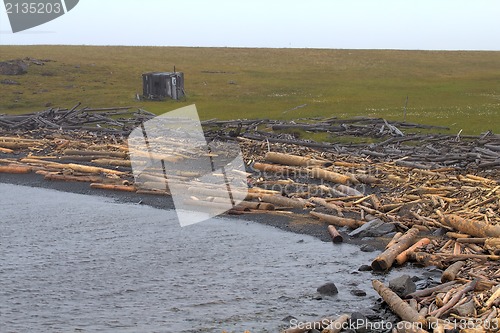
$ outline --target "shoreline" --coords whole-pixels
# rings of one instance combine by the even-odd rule
[[[33,173],[20,175],[0,173],[0,184],[8,184],[85,195],[91,197],[99,197],[110,199],[119,204],[141,204],[157,209],[175,210],[171,196],[145,195],[116,191],[110,191],[90,188],[86,183],[51,181],[44,180],[42,176]],[[297,213],[287,214],[264,212],[239,215],[222,214],[216,217],[236,219],[272,227],[285,232],[289,232],[299,235],[311,236],[323,243],[330,243],[334,252],[337,244],[333,243],[324,222],[307,217],[307,222],[304,222],[304,217]],[[365,307],[358,309],[356,313],[372,320],[366,323],[389,323],[394,326],[398,321],[394,314],[387,311],[380,301],[373,301],[363,298],[363,302],[370,304]],[[346,230],[341,227],[340,232],[344,238],[343,243],[352,245],[358,248],[366,244],[372,248],[368,251],[364,251],[366,260],[362,265],[369,265],[370,259],[379,251],[383,250],[389,239],[372,237],[363,239],[349,237]],[[371,271],[362,271],[357,267],[352,267],[351,274],[365,274],[367,279],[381,278],[385,280],[387,275],[397,276],[410,273],[422,282],[430,275],[435,274],[426,270],[422,271],[412,266],[402,267],[403,273],[399,273],[399,269],[384,273],[382,278],[379,273]],[[298,325],[309,325],[309,323],[298,318],[291,316],[289,327],[294,327],[294,322]],[[333,296],[325,296],[317,292],[313,299],[320,300],[324,297],[328,298]],[[311,290],[319,286],[311,285]],[[289,244],[293,248],[294,244]],[[353,297],[360,297],[355,295]]]
[[[500,315],[500,292],[494,288],[500,284],[500,168],[495,156],[500,156],[500,137],[490,134],[486,137],[472,139],[465,145],[450,138],[439,138],[440,149],[452,148],[444,160],[435,143],[430,154],[425,153],[428,145],[414,146],[403,136],[395,135],[384,141],[384,147],[336,146],[298,141],[280,136],[263,138],[235,132],[232,122],[225,133],[208,131],[208,137],[237,141],[243,153],[246,172],[240,171],[246,178],[249,189],[244,205],[231,211],[231,217],[253,221],[295,233],[309,235],[330,243],[329,230],[338,228],[349,244],[371,246],[373,262],[366,262],[366,270],[372,270],[373,287],[394,312],[387,312],[384,306],[376,305],[378,314],[369,319],[398,321],[396,315],[404,321],[441,324],[456,315],[457,307],[467,302],[468,308],[459,314],[470,319],[484,319]],[[165,185],[165,160],[173,160],[174,182],[168,186],[175,186],[183,181],[199,185],[184,189],[191,205],[214,206],[225,195],[217,192],[217,188],[201,181],[203,174],[175,167],[178,159],[195,160],[207,154],[202,148],[175,150],[185,142],[168,136],[157,138],[157,149],[148,158],[163,162],[163,175],[159,167],[141,170],[144,179],[134,179],[132,172],[128,143],[123,136],[101,135],[82,131],[66,132],[42,130],[28,135],[4,137],[0,142],[4,147],[0,163],[0,182],[113,198],[122,203],[139,203],[162,209],[174,209],[169,189]],[[414,265],[437,267],[442,278],[423,280],[416,295],[423,293],[430,297],[411,296],[416,290],[415,282],[405,281],[413,285],[411,292],[400,292],[377,281],[377,275]],[[444,304],[445,293],[449,294],[448,303]],[[232,150],[221,151],[229,157]],[[109,192],[95,187],[118,190]],[[351,237],[346,236],[345,230],[350,230]],[[425,268],[416,280],[425,275]],[[392,245],[384,250],[390,240]]]
[[[43,176],[37,175],[32,173],[28,174],[0,174],[0,183],[46,189],[92,196],[102,197],[112,199],[119,203],[130,204],[139,204],[149,206],[157,209],[174,210],[175,208],[171,196],[165,196],[114,191],[90,188],[87,183],[56,181],[50,181],[44,180]],[[225,214],[219,216],[250,221],[274,227],[284,231],[311,236],[316,238],[324,242],[333,242],[325,227],[325,224],[317,222],[311,218],[307,218],[308,221],[301,223],[297,221],[301,216],[297,214],[285,214],[265,212],[260,213],[254,212],[255,213],[237,215]],[[367,243],[381,250],[388,240],[382,240],[362,241],[358,239],[349,237],[343,230],[340,231],[344,238],[344,242],[360,246]]]

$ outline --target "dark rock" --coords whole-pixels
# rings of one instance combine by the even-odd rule
[[[374,252],[376,249],[372,246],[368,244],[363,244],[360,248],[361,251],[364,252]]]
[[[290,323],[292,320],[296,320],[296,318],[292,316],[289,315],[282,319],[283,322]]]
[[[392,231],[394,232],[387,233],[385,236],[391,239],[397,234],[397,231]]]
[[[367,221],[371,221],[375,219],[377,219],[377,217],[373,215],[369,214],[366,214],[365,216],[365,220]]]
[[[429,288],[434,287],[440,284],[441,284],[440,278],[439,280],[435,280],[431,278],[424,278],[420,280],[415,282],[416,286],[417,286],[417,290]]]
[[[429,277],[436,280],[440,280],[441,276],[443,271],[435,266],[427,266],[429,267],[425,267],[423,272],[422,273],[423,276],[425,277]]]
[[[321,332],[315,329],[311,329],[313,330],[310,330],[307,332],[312,333],[321,333]]]
[[[417,289],[417,290],[429,288],[432,282],[427,279],[421,279],[423,280],[415,281],[415,282]]]
[[[331,296],[338,294],[338,290],[334,283],[332,282],[328,283],[327,283],[317,288],[317,292],[322,295]]]
[[[439,228],[435,230],[432,233],[433,236],[443,236],[449,231],[444,228]]]
[[[415,284],[409,275],[403,275],[399,277],[389,281],[389,288],[401,297],[406,297],[407,295],[412,293],[416,291],[416,286]]]
[[[358,312],[355,312],[351,314],[351,315],[349,327],[353,328],[355,332],[360,333],[366,333],[368,330],[368,318],[364,315]]]
[[[475,305],[473,300],[471,298],[471,300],[465,303],[455,307],[453,310],[454,311],[459,315],[463,317],[467,317],[475,315],[476,310],[475,309]]]
[[[8,61],[0,62],[0,74],[3,75],[22,75],[27,73],[28,64],[26,63],[22,60],[12,60]]]
[[[357,271],[352,271],[351,273],[352,275],[356,275],[360,273]]]
[[[383,221],[377,218],[366,223],[362,226],[356,229],[349,233],[349,236],[354,237],[370,237],[369,233],[373,231],[384,223]]]
[[[375,219],[370,221],[362,226],[349,233],[349,236],[354,237],[380,237],[389,233],[394,232],[395,228],[394,224],[390,223],[386,223],[379,219]]]
[[[358,289],[353,289],[355,290],[351,290],[350,293],[355,296],[362,297],[367,295],[365,291]]]
[[[392,311],[387,305],[385,302],[381,302],[376,304],[371,308],[372,313],[368,313],[366,314],[367,318],[371,321],[382,321],[395,323],[400,321],[400,318],[395,314]]]
[[[359,271],[371,271],[372,269],[373,268],[369,265],[363,265],[359,267],[358,270]]]
[[[375,235],[377,235],[372,237],[379,237],[378,235],[383,236],[394,232],[396,229],[395,225],[392,223],[385,223],[378,228],[377,229]]]

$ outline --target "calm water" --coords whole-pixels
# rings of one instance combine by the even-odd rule
[[[0,332],[220,332],[276,332],[286,325],[281,319],[289,315],[305,320],[351,311],[369,306],[376,297],[372,290],[369,273],[351,274],[362,264],[369,263],[371,256],[348,244],[334,245],[306,236],[289,233],[255,223],[221,218],[184,228],[180,227],[173,212],[137,205],[115,203],[107,199],[11,185],[0,184]],[[334,298],[319,301],[313,299],[317,287],[328,281],[334,281],[341,292]],[[369,294],[359,299],[349,293],[351,289],[363,289]]]

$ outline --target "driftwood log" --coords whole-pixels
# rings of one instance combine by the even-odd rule
[[[495,225],[489,224],[483,221],[465,219],[457,215],[450,214],[443,217],[443,224],[447,225],[463,233],[470,235],[474,237],[500,237],[500,225]]]
[[[334,225],[329,225],[328,227],[328,231],[332,239],[333,243],[339,243],[343,242],[343,238],[337,230]]]
[[[350,319],[350,315],[344,314],[329,324],[328,326],[323,329],[322,333],[340,333],[343,329],[345,325],[348,321]]]
[[[458,291],[457,291],[451,299],[439,309],[430,313],[429,314],[429,315],[434,316],[438,318],[449,310],[456,304],[457,304],[462,297],[468,292],[474,290],[478,281],[479,280],[475,279],[464,286]]]
[[[307,157],[297,156],[293,155],[274,152],[268,152],[265,156],[266,161],[278,164],[293,166],[305,166],[320,165],[325,163],[325,161],[320,161]]]
[[[407,303],[404,301],[395,293],[378,280],[373,280],[372,283],[373,287],[377,292],[389,306],[393,312],[397,314],[400,318],[406,321],[413,323],[419,323],[422,325],[426,324],[426,318],[420,314]]]
[[[465,261],[457,261],[448,267],[443,273],[441,277],[441,282],[446,283],[444,282],[454,281],[461,268],[465,265]]]
[[[418,249],[427,245],[431,242],[429,238],[422,238],[410,247],[402,252],[396,256],[395,261],[396,261],[398,265],[402,265],[408,260],[410,255],[416,251]]]
[[[89,185],[91,186],[90,187],[94,189],[98,189],[109,190],[127,192],[136,192],[136,190],[135,186],[121,185],[107,184],[97,183],[93,183]]]
[[[309,214],[321,220],[323,220],[331,224],[336,226],[343,227],[345,226],[354,229],[364,224],[364,222],[362,221],[349,218],[344,218],[312,211]]]
[[[319,168],[314,168],[309,171],[309,175],[313,178],[320,179],[331,182],[341,184],[347,184],[351,181],[351,177],[335,172],[326,170]]]
[[[396,243],[386,250],[376,258],[372,262],[371,266],[374,271],[384,271],[390,268],[398,254],[409,248],[414,242],[416,237],[420,230],[416,228],[412,228],[403,235],[399,239]]]
[[[0,173],[22,174],[26,174],[31,172],[32,170],[32,168],[26,166],[14,165],[0,166]]]
[[[446,283],[445,283],[432,287],[421,290],[419,290],[408,295],[406,296],[409,297],[417,298],[421,297],[425,297],[432,294],[436,292],[440,292],[456,284],[456,282],[455,281],[451,281]]]

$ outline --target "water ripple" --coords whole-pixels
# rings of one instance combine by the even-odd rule
[[[0,204],[0,325],[5,332],[71,332],[215,332],[228,331],[275,332],[284,325],[281,319],[289,315],[305,319],[316,319],[327,311],[336,314],[368,305],[375,297],[366,276],[350,274],[366,261],[358,249],[347,244],[333,246],[310,237],[288,233],[267,226],[228,219],[218,219],[180,229],[173,212],[135,205],[119,204],[105,199],[46,190],[0,184],[1,199]],[[313,300],[315,288],[327,281],[335,281],[341,293],[333,299]],[[361,302],[349,294],[349,283],[353,281],[370,295]]]

